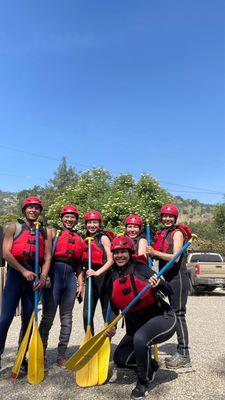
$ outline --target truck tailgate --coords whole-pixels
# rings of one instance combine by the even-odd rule
[[[225,263],[223,262],[220,263],[220,262],[212,264],[210,263],[205,262],[200,262],[200,273],[198,276],[199,278],[205,276],[209,276],[213,278],[225,278]]]

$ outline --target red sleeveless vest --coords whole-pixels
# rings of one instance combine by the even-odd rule
[[[100,231],[95,234],[93,238],[94,240],[91,241],[91,261],[92,267],[96,268],[97,269],[101,267],[104,265],[107,259],[106,253],[103,246],[101,242],[101,237],[104,235],[108,236],[106,232],[102,231]],[[88,264],[88,244],[85,240],[84,245],[84,247],[82,261],[85,266],[89,265]]]
[[[142,279],[142,277],[138,276],[138,268],[132,267],[123,275],[117,274],[113,280],[112,287],[112,293],[111,298],[113,303],[118,309],[123,310],[136,296],[148,283],[146,280]],[[152,287],[148,289],[143,295],[134,307],[129,311],[136,311],[150,306],[156,302],[156,299],[153,293]]]
[[[59,236],[57,240],[56,247],[54,253],[54,259],[60,258],[64,259],[73,260],[77,262],[81,262],[83,249],[83,241],[80,236],[76,233],[64,228]]]
[[[35,241],[35,229],[30,229],[25,223],[21,223],[21,231],[14,239],[12,245],[11,252],[14,257],[19,261],[34,261],[35,257],[35,248],[36,250]],[[46,233],[42,226],[39,230],[39,262],[42,262],[44,258],[45,244]]]
[[[178,225],[173,225],[172,227],[163,229],[157,232],[156,232],[154,240],[152,244],[152,247],[156,250],[166,253],[172,254],[173,252],[173,237],[176,231],[181,231],[184,237],[184,242],[185,242],[190,239],[191,235],[191,232],[188,227],[185,226],[181,224]]]

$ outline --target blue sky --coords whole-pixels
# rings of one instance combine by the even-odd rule
[[[0,130],[1,134],[0,153],[0,190],[16,191],[31,187],[36,184],[43,185],[51,178],[62,156],[79,171],[95,166],[102,166],[116,175],[123,172],[130,172],[138,179],[143,172],[149,173],[173,194],[209,203],[223,202],[225,190],[225,140],[224,136],[225,80],[225,0],[157,0],[118,0],[108,1],[92,0],[42,1],[8,0],[0,3]]]

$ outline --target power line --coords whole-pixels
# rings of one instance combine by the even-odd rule
[[[219,195],[223,195],[224,197],[225,193],[224,192],[216,191],[209,189],[208,189],[197,187],[181,184],[173,183],[165,181],[161,181],[157,179],[160,183],[165,184],[181,187],[199,190],[201,191],[179,191],[171,189],[167,189],[179,193],[189,193],[204,194]],[[37,153],[35,153],[16,148],[10,146],[4,145],[0,145],[0,148],[11,150],[18,152],[36,157],[43,158],[51,160],[60,162],[62,160],[61,159]],[[20,176],[4,173],[0,173],[1,175],[19,177],[29,179],[33,178],[45,181],[49,180],[49,178],[38,177]],[[87,168],[93,168],[93,165],[84,164],[73,162],[71,162],[75,165]],[[121,174],[121,172],[117,171],[111,171],[111,172],[119,174]]]

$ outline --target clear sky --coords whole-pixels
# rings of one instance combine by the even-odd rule
[[[146,172],[157,178],[160,184],[174,194],[208,203],[222,202],[225,191],[225,117],[225,0],[109,0],[38,0],[2,0],[0,7],[0,128],[1,135],[0,152],[0,190],[16,191],[31,187],[35,184],[44,185],[56,170],[63,155],[67,157],[68,164],[80,171],[93,166],[102,166],[116,175],[123,172],[131,172],[137,180],[142,172]]]

